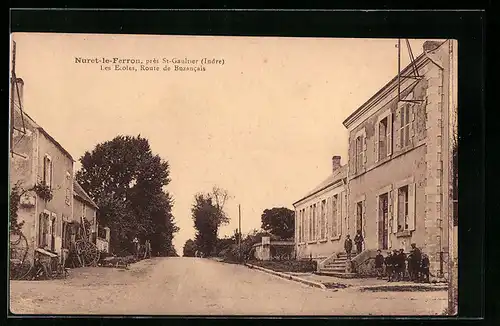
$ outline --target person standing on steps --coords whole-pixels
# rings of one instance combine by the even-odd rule
[[[344,244],[344,248],[347,255],[347,257],[350,261],[351,258],[351,255],[353,244],[351,239],[349,233],[346,237]]]
[[[362,251],[363,244],[364,240],[362,236],[361,230],[358,230],[356,235],[354,239],[354,241],[356,245],[357,254],[360,254]]]

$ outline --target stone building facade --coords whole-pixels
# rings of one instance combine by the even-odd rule
[[[63,221],[71,219],[73,215],[73,158],[55,139],[24,112],[21,112],[20,107],[24,90],[24,82],[19,77],[16,81],[20,92],[15,98],[11,121],[13,128],[9,172],[9,182],[11,188],[18,183],[23,189],[29,189],[38,184],[46,185],[52,191],[52,199],[48,201],[44,200],[34,191],[27,192],[22,196],[18,213],[18,221],[25,221],[22,230],[28,241],[28,261],[33,261],[35,249],[40,248],[54,252],[60,255],[62,246],[62,229]]]
[[[295,251],[298,259],[311,258],[317,260],[328,257],[332,252],[342,250],[343,246],[343,236],[347,231],[347,195],[346,188],[347,166],[341,166],[341,156],[334,156],[332,159],[332,174],[315,188],[294,204],[296,214],[295,225]]]
[[[413,242],[425,253],[429,255],[432,274],[438,277],[447,277],[450,247],[452,204],[452,147],[453,131],[450,125],[451,111],[456,110],[456,75],[453,71],[456,64],[456,56],[452,55],[455,41],[448,40],[444,42],[428,41],[424,43],[424,52],[409,65],[402,70],[400,75],[413,77],[395,77],[353,113],[343,123],[349,134],[349,147],[348,164],[341,170],[346,176],[339,177],[344,183],[333,180],[294,204],[296,213],[296,247],[300,257],[329,257],[343,250],[343,243],[348,233],[352,239],[359,229],[364,239],[363,253],[358,260],[370,259],[376,250],[403,249],[408,252]],[[346,201],[345,214],[340,218],[339,231],[333,239],[320,236],[313,231],[321,228],[315,216],[321,202],[337,192],[346,194],[340,197]]]
[[[351,232],[362,231],[366,249],[403,249],[408,252],[412,242],[428,254],[431,262],[431,273],[437,276],[446,275],[449,249],[450,192],[449,187],[451,152],[449,128],[450,67],[452,63],[449,54],[450,41],[442,42],[425,42],[423,54],[401,72],[404,77],[417,71],[414,78],[395,78],[346,119],[343,123],[349,132],[348,205],[348,215],[352,220],[354,228]]]

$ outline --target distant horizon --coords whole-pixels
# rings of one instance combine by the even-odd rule
[[[118,136],[140,136],[148,139],[153,153],[169,163],[171,182],[166,188],[175,201],[172,212],[179,230],[173,242],[180,257],[185,240],[194,239],[194,231],[190,210],[196,193],[209,191],[215,185],[227,190],[232,197],[225,207],[231,222],[219,230],[219,237],[231,236],[238,225],[238,205],[241,204],[242,234],[261,227],[260,216],[265,209],[285,207],[293,210],[293,204],[331,174],[331,156],[340,155],[342,166],[347,163],[347,130],[341,122],[397,75],[397,39],[368,39],[213,37],[125,35],[44,34],[14,33],[12,37],[17,46],[16,75],[24,80],[24,111],[62,145],[73,156],[75,172],[81,168],[79,160],[86,151],[92,151],[98,143],[109,141]],[[97,65],[74,64],[74,57],[127,57],[132,58],[175,57],[195,60],[201,57],[224,59],[224,65],[206,67],[206,71],[159,72],[139,71],[101,71]],[[422,52],[423,40],[410,40],[416,58]]]

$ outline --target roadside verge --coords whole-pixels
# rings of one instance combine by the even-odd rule
[[[281,272],[279,272],[268,269],[258,266],[247,263],[244,265],[250,268],[255,269],[283,278],[308,285],[309,286],[324,289],[326,289],[325,285],[321,283],[308,280],[301,278],[297,276]]]

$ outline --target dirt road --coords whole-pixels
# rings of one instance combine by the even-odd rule
[[[360,292],[345,290],[335,291],[312,288],[239,265],[225,264],[207,259],[178,257],[180,258],[155,258],[134,264],[129,270],[121,270],[110,268],[83,268],[73,270],[66,280],[40,281],[11,281],[10,286],[11,311],[16,314],[98,314],[121,315],[416,315],[439,315],[447,305],[447,291],[431,292]]]

